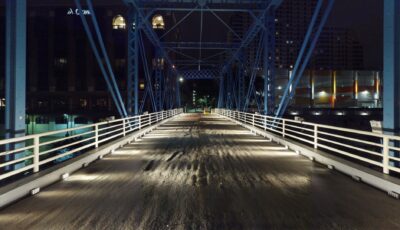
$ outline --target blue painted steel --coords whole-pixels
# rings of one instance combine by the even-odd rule
[[[251,70],[251,74],[248,86],[248,90],[247,95],[245,99],[242,111],[247,111],[251,98],[253,94],[253,91],[255,91],[255,87],[254,85],[257,75],[261,58],[261,53],[263,53],[263,48],[262,50],[264,38],[264,32],[262,32],[259,39],[257,49],[256,56]]]
[[[93,36],[86,19],[84,15],[80,13],[80,17],[82,21],[84,28],[89,40],[90,44],[95,56],[103,76],[107,84],[108,89],[112,97],[118,111],[118,112],[122,118],[123,117],[127,114],[123,104],[121,104],[121,101],[117,98],[122,98],[117,96],[118,92],[120,91],[115,92],[106,70],[104,66],[95,42]],[[81,8],[80,0],[75,0],[76,5],[79,10],[82,11],[82,6]]]
[[[273,0],[265,2],[264,3],[263,7],[259,8],[259,9],[263,9],[262,13],[257,17],[255,19],[243,38],[241,43],[238,49],[237,48],[229,60],[224,64],[223,71],[227,71],[228,66],[230,66],[234,60],[236,60],[244,48],[245,49],[251,43],[258,34],[260,30],[264,28],[264,24],[260,22],[263,22],[266,15],[269,11],[274,10],[281,4],[282,0]]]
[[[128,32],[128,65],[127,88],[127,110],[129,115],[138,115],[139,113],[139,62],[139,25],[140,23],[137,14],[134,9],[129,9],[128,16],[127,24],[128,24],[127,28]],[[132,26],[135,25],[135,28]]]
[[[139,110],[139,114],[142,114],[143,112],[144,107],[146,103],[146,100],[148,96],[149,92],[149,87],[147,84],[144,91],[144,94],[142,98]]]
[[[207,10],[213,14],[226,28],[238,38],[241,40],[243,39],[235,32],[237,31],[235,31],[223,20],[211,9],[208,7],[207,6]]]
[[[228,109],[233,109],[234,101],[236,105],[235,98],[235,82],[233,77],[232,70],[230,69],[227,74],[227,79],[230,79],[227,82],[227,101],[226,105]]]
[[[400,25],[400,2],[397,0],[385,0],[384,3],[384,87],[384,92],[383,109],[384,113],[383,118],[383,127],[386,133],[399,135],[400,131],[400,106],[399,102],[400,98]]]
[[[172,31],[183,22],[194,12],[194,10],[198,8],[199,7],[197,7],[193,9],[183,17],[176,23],[175,24],[175,25],[171,27],[168,31],[163,34],[160,38],[161,39],[171,32]]]
[[[237,86],[237,99],[238,105],[237,109],[240,110],[242,110],[244,106],[245,102],[246,80],[245,82],[245,73],[244,68],[245,70],[244,61],[244,56],[242,52],[240,55],[239,53],[236,72]]]
[[[151,79],[152,73],[149,72],[149,69],[147,61],[146,53],[145,51],[143,39],[141,31],[139,31],[139,43],[140,53],[142,58],[143,68],[145,73],[146,83],[146,87],[148,87],[151,103],[153,111],[157,111],[157,108],[155,100],[155,96],[154,96],[152,80]]]
[[[202,42],[202,49],[218,50],[229,49],[236,49],[238,48],[240,44],[238,43],[215,42],[214,42]],[[180,49],[182,50],[185,49],[191,50],[198,49],[200,45],[200,42],[164,42],[162,43],[165,48]]]
[[[212,79],[218,79],[220,76],[220,74],[218,70],[214,69],[203,69],[199,70],[195,69],[190,69],[192,70],[184,70],[180,71],[180,76],[184,78],[186,80],[193,80]]]
[[[156,111],[162,111],[163,109],[163,89],[164,85],[163,78],[163,65],[160,64],[158,60],[162,59],[162,56],[157,50],[155,55],[156,63],[154,67],[154,81],[155,95]]]
[[[260,97],[257,93],[256,89],[254,87],[253,89],[253,93],[256,105],[257,105],[258,113],[262,114],[260,113],[262,112],[261,107],[262,105],[261,104]]]
[[[275,35],[275,10],[270,10],[270,12],[266,15],[265,20],[264,43],[263,71],[264,81],[264,86],[263,95],[264,99],[263,104],[263,113],[266,115],[270,115],[274,113],[275,107]]]
[[[304,43],[310,43],[305,57],[299,56],[300,61],[297,63],[301,63],[300,70],[291,76],[285,89],[285,91],[278,108],[275,114],[276,117],[282,117],[290,101],[294,94],[297,85],[306,68],[311,57],[320,35],[324,26],[333,7],[335,0],[328,0],[328,4],[323,14],[320,22],[312,38],[306,37]],[[316,11],[318,11],[318,7],[317,5]],[[293,90],[289,91],[291,87]],[[312,22],[310,26],[314,24]],[[322,1],[324,0],[319,0]]]
[[[121,105],[121,109],[125,117],[128,115],[122,98],[117,83],[115,79],[115,75],[112,68],[111,63],[108,56],[100,30],[94,9],[93,10],[92,0],[86,0],[86,2],[91,13],[90,15],[91,15],[92,20],[96,35],[97,35],[98,43],[100,47],[100,49],[103,55],[103,58],[105,62],[111,82],[112,86],[116,92],[116,96]],[[81,18],[85,19],[85,18],[82,13]],[[79,8],[80,12],[81,11],[83,9]]]
[[[176,75],[176,104],[177,108],[180,108],[181,107],[181,103],[180,88],[180,78],[179,80],[180,76],[178,75]]]
[[[25,129],[26,82],[26,12],[27,0],[6,0],[6,31],[5,35],[6,47],[5,79],[6,83],[5,94],[6,103],[5,120],[5,138],[7,139],[17,137],[25,136]],[[24,153],[15,153],[12,157],[6,156],[6,161],[24,157]],[[25,143],[20,143],[12,146],[7,145],[5,150],[23,147]],[[6,167],[5,170],[16,169],[24,166],[24,163],[20,163],[10,167]]]
[[[225,104],[224,102],[225,96],[224,87],[225,89],[225,78],[223,73],[219,73],[221,74],[220,78],[219,87],[219,95],[218,104],[218,108],[224,108]]]
[[[210,10],[217,12],[246,12],[250,11],[257,12],[262,11],[259,9],[264,9],[266,2],[270,2],[270,4],[274,6],[278,6],[283,0],[228,0],[208,0],[204,1],[194,0],[136,0],[138,6],[142,9],[152,9],[172,11],[188,11],[193,10],[193,8],[201,4],[208,6]],[[125,2],[129,2],[132,0],[122,0]],[[196,11],[200,11],[200,9],[196,9]]]

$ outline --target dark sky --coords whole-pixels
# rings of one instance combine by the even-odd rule
[[[383,49],[383,0],[336,0],[335,6],[330,17],[329,24],[330,26],[346,27],[350,28],[362,44],[364,48],[365,66],[368,69],[382,69]]]

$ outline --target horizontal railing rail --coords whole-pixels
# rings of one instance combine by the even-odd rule
[[[150,126],[177,115],[183,113],[183,109],[172,109],[174,110],[163,111],[142,115],[113,120],[66,129],[47,132],[9,139],[0,140],[0,182],[15,176],[19,176],[39,172],[40,170],[48,168],[59,163],[75,157],[90,149],[94,149],[108,142],[125,136],[133,132]]]
[[[223,109],[215,109],[214,113],[224,116],[251,126],[256,127],[283,137],[289,139],[311,146],[315,149],[320,149],[327,153],[343,157],[349,160],[374,168],[380,169],[384,173],[389,175],[390,171],[400,173],[400,137],[391,135],[346,128],[325,125],[295,120],[242,112]]]

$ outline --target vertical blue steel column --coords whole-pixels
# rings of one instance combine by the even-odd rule
[[[225,94],[225,81],[224,76],[225,74],[221,72],[220,74],[219,89],[219,95],[218,104],[218,108],[224,108]]]
[[[266,30],[264,34],[264,60],[263,58],[264,64],[263,68],[264,82],[264,114],[269,115],[274,113],[275,105],[275,9],[271,9],[265,16],[265,26]]]
[[[178,74],[176,77],[176,107],[179,108],[181,107],[180,89],[180,82]]]
[[[162,99],[163,91],[163,81],[162,83],[163,77],[163,70],[164,64],[162,60],[163,58],[160,53],[159,51],[156,51],[155,57],[154,70],[154,75],[155,79],[154,83],[155,89],[155,99],[156,107],[157,111],[162,111],[163,109],[163,97]]]
[[[6,102],[5,125],[5,139],[16,137],[25,136],[26,97],[26,19],[26,0],[6,0],[6,63],[5,67],[6,71],[5,75],[6,85],[5,96]],[[19,154],[15,154],[13,158],[19,158]],[[12,149],[15,146],[7,146],[6,148]],[[22,147],[22,143],[17,146]]]
[[[245,86],[245,82],[244,63],[244,56],[242,52],[239,56],[239,60],[237,68],[237,84],[238,92],[237,96],[238,106],[240,106],[236,109],[240,110],[244,107],[246,95],[245,94],[246,87]]]
[[[385,0],[384,3],[384,98],[383,102],[384,118],[384,123],[383,125],[386,132],[390,134],[398,134],[400,126],[400,75],[400,2],[397,0]]]
[[[129,115],[138,115],[139,111],[139,74],[138,70],[139,60],[139,32],[138,34],[139,28],[139,18],[135,10],[132,6],[129,10],[127,29],[128,31],[128,63],[127,96],[127,107]]]
[[[234,86],[233,81],[232,70],[230,69],[227,74],[227,97],[226,108],[228,109],[232,109],[233,100],[232,97],[233,84]]]

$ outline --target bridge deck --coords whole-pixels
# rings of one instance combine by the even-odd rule
[[[74,174],[65,181],[52,185],[35,196],[24,199],[0,211],[0,229],[170,229],[217,229],[314,228],[334,228],[387,229],[400,228],[400,203],[377,190],[312,162],[260,137],[254,136],[242,128],[226,120],[214,116],[184,115],[165,124],[141,140],[116,151],[114,155],[109,156]]]

